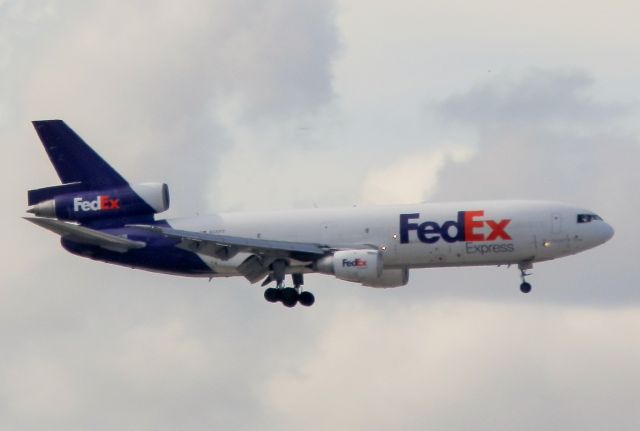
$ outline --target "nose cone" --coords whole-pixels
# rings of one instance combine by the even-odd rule
[[[602,227],[601,232],[601,242],[604,243],[610,240],[614,235],[614,230],[611,225],[605,222]]]
[[[603,221],[593,221],[593,222],[580,225],[583,229],[581,234],[579,234],[580,239],[574,246],[575,251],[582,251],[599,246],[610,240],[614,234],[614,229],[607,223]]]

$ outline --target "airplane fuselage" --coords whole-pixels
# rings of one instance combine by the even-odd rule
[[[613,235],[613,229],[599,218],[578,224],[578,216],[594,214],[588,210],[560,203],[540,201],[479,201],[473,202],[430,203],[413,205],[369,206],[335,209],[318,209],[231,213],[165,220],[158,222],[176,229],[261,239],[275,239],[296,242],[316,243],[336,248],[360,246],[379,249],[385,269],[515,264],[523,262],[540,262],[578,253],[603,243]],[[240,253],[229,259],[222,259],[174,247],[176,242],[134,227],[123,227],[104,231],[148,243],[144,250],[132,250],[124,255],[89,246],[73,246],[70,251],[119,264],[174,274],[212,277],[241,275],[236,268],[248,257],[248,253]],[[293,262],[288,271],[313,272],[304,261],[297,266]]]

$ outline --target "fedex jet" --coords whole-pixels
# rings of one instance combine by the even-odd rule
[[[61,236],[62,246],[73,254],[123,266],[170,274],[211,278],[242,276],[252,283],[262,282],[264,293],[265,300],[291,307],[299,304],[310,307],[315,301],[314,295],[303,288],[305,274],[316,273],[332,275],[339,279],[375,288],[391,288],[407,285],[410,269],[441,267],[489,265],[515,265],[520,271],[522,293],[529,293],[532,285],[525,280],[533,264],[575,254],[605,243],[615,234],[612,227],[592,211],[566,204],[542,201],[483,201],[262,212],[217,214],[187,218],[156,219],[155,215],[169,209],[168,185],[152,183],[131,184],[107,163],[61,120],[33,121],[35,129],[62,184],[28,191],[29,221]],[[291,285],[286,287],[286,275],[291,276]]]

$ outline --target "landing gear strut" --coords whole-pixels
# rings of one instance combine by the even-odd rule
[[[264,293],[264,299],[271,303],[280,302],[285,306],[290,308],[299,303],[304,306],[310,306],[314,304],[315,298],[311,292],[305,291],[301,291],[301,287],[304,283],[303,277],[303,273],[296,273],[292,274],[292,280],[294,287],[286,287],[284,283],[286,267],[286,262],[282,260],[276,260],[271,266],[272,273],[265,281],[264,285],[269,283],[274,280],[276,281],[276,288],[267,288]]]
[[[520,284],[520,288],[521,292],[526,294],[530,292],[532,288],[531,284],[526,281],[526,277],[532,274],[526,273],[527,270],[532,268],[533,266],[531,262],[522,262],[517,265],[521,273],[521,277],[522,283]]]
[[[305,291],[301,291],[301,287],[304,283],[303,273],[293,273],[292,276],[292,281],[294,285],[294,288],[298,294],[298,298],[297,299],[300,304],[304,306],[308,307],[314,304],[315,300],[314,296],[311,292]]]

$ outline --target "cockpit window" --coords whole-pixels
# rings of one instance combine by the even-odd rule
[[[598,220],[602,221],[602,218],[595,214],[578,214],[577,217],[577,223],[588,223],[595,220]]]

